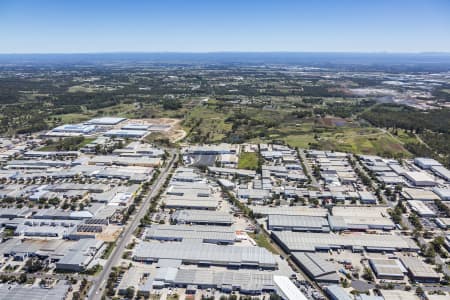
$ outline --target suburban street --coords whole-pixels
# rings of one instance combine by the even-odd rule
[[[165,166],[151,188],[149,193],[142,204],[138,209],[131,222],[119,238],[116,246],[107,262],[103,267],[103,269],[99,276],[94,280],[93,285],[88,295],[89,299],[96,300],[101,299],[107,280],[112,268],[118,264],[121,258],[126,246],[129,242],[134,232],[139,225],[141,220],[147,212],[150,206],[152,198],[157,194],[164,184],[169,174],[174,162],[177,158],[177,154],[171,153],[171,159]]]

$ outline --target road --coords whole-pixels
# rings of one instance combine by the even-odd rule
[[[355,164],[355,168],[359,170],[359,171],[370,179],[370,186],[374,192],[379,188],[378,184],[374,182],[374,181],[369,175],[359,161],[355,158],[353,154],[352,154],[350,158]],[[383,201],[387,204],[389,203],[389,201],[385,195],[383,191],[381,191],[380,196]]]
[[[154,183],[148,195],[141,206],[137,209],[137,213],[133,216],[131,223],[126,228],[122,235],[118,238],[117,244],[110,257],[105,264],[101,273],[94,281],[91,289],[89,293],[89,299],[94,300],[101,300],[107,280],[111,271],[112,267],[118,265],[126,246],[130,241],[134,232],[139,225],[142,218],[144,217],[150,206],[152,198],[157,194],[164,184],[168,176],[173,165],[177,158],[177,154],[172,153],[170,161],[161,171],[160,175]]]
[[[320,186],[317,181],[313,174],[312,170],[307,159],[303,149],[299,149],[298,152],[298,154],[305,167],[306,171],[311,179],[311,184],[312,186],[320,188]]]

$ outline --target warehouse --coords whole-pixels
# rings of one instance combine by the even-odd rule
[[[329,285],[331,286],[326,286],[325,289],[326,294],[330,297],[331,300],[352,300],[352,298],[350,296],[341,286],[337,285]]]
[[[332,262],[326,260],[316,253],[298,252],[292,252],[292,259],[309,277],[315,281],[325,283],[339,283],[339,277],[336,271],[338,266]]]
[[[443,165],[434,159],[428,158],[419,157],[414,159],[414,163],[421,168],[426,170],[430,169],[434,166],[439,166]]]
[[[173,243],[163,243],[141,242],[134,250],[133,260],[143,262],[156,262],[161,259],[176,259],[180,260],[185,264],[213,265],[217,265],[237,268],[241,267],[275,269],[277,265],[275,258],[269,251],[264,248],[258,247],[234,246],[226,246],[194,242],[183,242],[175,244]]]
[[[167,278],[168,280],[164,281],[165,278],[155,278],[155,280],[163,279],[165,285],[181,287],[185,288],[194,287],[197,289],[202,289],[213,288],[225,293],[229,293],[233,291],[238,291],[243,294],[260,294],[264,292],[276,292],[276,286],[273,280],[273,275],[269,273],[256,271],[231,271],[229,270],[223,271],[207,269],[174,269],[171,278]],[[164,269],[162,273],[167,273]],[[298,298],[295,300],[300,300],[303,298]],[[166,276],[156,276],[159,277],[168,277]]]
[[[121,127],[122,130],[134,130],[145,131],[149,130],[149,125],[142,124],[138,124],[130,123],[132,124],[128,124]]]
[[[273,277],[273,281],[274,281],[277,288],[278,295],[281,295],[282,299],[291,300],[308,300],[308,299],[289,278],[285,276],[275,275]]]
[[[273,207],[269,206],[251,205],[249,207],[255,215],[267,216],[272,215],[281,215],[304,216],[309,216],[326,217],[328,213],[328,210],[324,208],[313,208],[306,206],[279,206]]]
[[[359,191],[361,192],[358,192],[359,197],[362,204],[376,204],[377,200],[377,198],[371,192],[363,191],[365,192]]]
[[[187,224],[208,225],[212,225],[231,226],[233,222],[232,216],[229,214],[224,212],[214,211],[189,210],[188,210],[177,210],[172,214],[171,219],[175,222],[179,224]]]
[[[175,182],[191,182],[189,183],[204,181],[203,177],[198,174],[193,170],[195,169],[187,168],[179,168],[174,172],[176,173],[172,176],[171,183],[172,185],[174,181]]]
[[[147,228],[144,235],[146,239],[151,239],[165,241],[182,241],[195,239],[196,240],[200,240],[204,243],[223,244],[233,244],[236,239],[236,234],[230,227],[216,226],[188,225],[154,225],[153,227]]]
[[[144,156],[140,157],[125,157],[109,155],[103,155],[101,156],[95,156],[91,158],[88,162],[89,165],[105,165],[109,166],[113,165],[124,166],[131,166],[152,167],[158,167],[161,163],[161,158],[145,157]]]
[[[411,279],[417,282],[432,283],[437,283],[441,280],[439,274],[435,271],[431,265],[426,264],[417,257],[410,257],[402,256],[400,259],[403,264],[406,268]]]
[[[88,239],[82,239],[75,243],[68,251],[56,264],[56,269],[58,270],[77,271],[75,272],[84,271],[89,264],[93,259],[95,255],[102,246],[103,245],[103,241],[92,239],[86,238]]]
[[[204,197],[204,199],[198,198],[192,199],[188,199],[181,197],[178,198],[173,196],[172,197],[163,199],[163,202],[166,208],[173,209],[184,209],[207,210],[215,210],[218,205],[218,200],[216,199]]]
[[[126,118],[116,117],[102,117],[100,118],[95,118],[90,120],[86,122],[86,124],[101,125],[115,125],[120,123],[126,120]]]
[[[113,129],[104,133],[105,136],[112,137],[132,138],[141,138],[148,134],[149,132],[145,130],[129,130],[117,129]]]
[[[221,143],[222,144],[214,145],[211,144],[207,145],[194,145],[189,147],[185,149],[185,152],[190,154],[197,155],[209,155],[230,154],[234,154],[238,152],[238,145],[236,145]]]
[[[239,188],[237,192],[238,199],[245,200],[264,201],[270,199],[271,195],[269,191],[268,190],[260,189],[255,189]]]
[[[77,151],[28,151],[24,153],[24,157],[29,158],[75,158],[79,156],[81,154]]]
[[[433,188],[433,192],[437,194],[442,201],[450,201],[450,188]]]
[[[432,168],[431,166],[431,171],[436,175],[447,181],[450,181],[450,170],[449,170],[443,166],[433,166]]]
[[[441,228],[445,230],[448,229],[450,229],[450,218],[436,218],[435,221],[436,224]]]
[[[267,222],[268,230],[285,230],[298,231],[321,232],[329,232],[330,230],[327,219],[322,217],[306,216],[299,216],[277,215],[269,215]]]
[[[388,218],[380,217],[368,217],[362,216],[360,217],[356,215],[354,216],[333,216],[329,215],[328,220],[331,230],[336,231],[350,230],[361,231],[365,231],[373,229],[378,230],[393,230],[395,227],[394,223]]]
[[[4,284],[0,285],[0,300],[43,300],[41,299],[50,300],[64,300],[67,296],[71,285],[64,281],[58,281],[53,287],[49,288],[42,288],[37,286],[12,284]]]
[[[92,133],[96,128],[97,127],[93,125],[77,124],[66,124],[57,127],[47,133],[48,136],[55,135],[59,135],[63,136],[64,134],[73,135],[80,134],[78,135],[83,135]]]
[[[402,193],[404,197],[408,200],[414,200],[429,201],[433,201],[437,199],[438,199],[438,197],[433,191],[429,190],[413,188],[406,188],[406,187],[402,189]]]
[[[254,177],[256,176],[256,172],[252,170],[236,169],[232,168],[212,167],[208,167],[208,171],[215,174],[227,176],[231,175],[233,176],[235,175],[241,177]]]
[[[410,239],[406,237],[393,235],[359,234],[337,234],[315,233],[301,232],[279,231],[273,231],[271,234],[275,241],[284,249],[289,252],[299,251],[304,252],[327,251],[331,249],[350,249],[355,252],[359,252],[363,249],[374,252],[418,251],[419,247]]]
[[[406,270],[403,266],[398,260],[394,259],[369,259],[369,263],[377,278],[382,279],[399,280],[403,280]]]
[[[431,176],[424,172],[417,172],[413,171],[411,172],[405,172],[404,175],[413,185],[418,186],[434,186],[437,184]]]
[[[416,212],[419,216],[424,217],[435,217],[436,215],[436,213],[428,206],[422,201],[418,200],[407,200],[408,204],[414,212]]]

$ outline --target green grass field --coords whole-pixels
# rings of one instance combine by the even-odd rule
[[[243,169],[256,170],[258,167],[259,157],[257,153],[253,152],[244,152],[240,154],[238,163],[238,167],[239,169]]]

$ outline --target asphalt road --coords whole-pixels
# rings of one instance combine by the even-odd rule
[[[313,174],[313,172],[309,164],[303,149],[299,149],[298,153],[299,153],[300,158],[302,161],[305,167],[307,172],[311,179],[311,185],[313,185],[315,187],[321,188]]]
[[[133,217],[131,222],[119,238],[117,244],[99,276],[94,280],[93,285],[88,295],[88,299],[95,300],[100,300],[104,291],[105,286],[110,273],[113,266],[115,266],[119,263],[126,246],[130,241],[134,232],[139,225],[141,220],[145,215],[151,204],[151,200],[160,190],[165,182],[174,162],[177,158],[177,154],[173,155],[170,161],[161,171],[161,173],[153,185],[148,195],[141,206],[137,209],[137,213]]]

